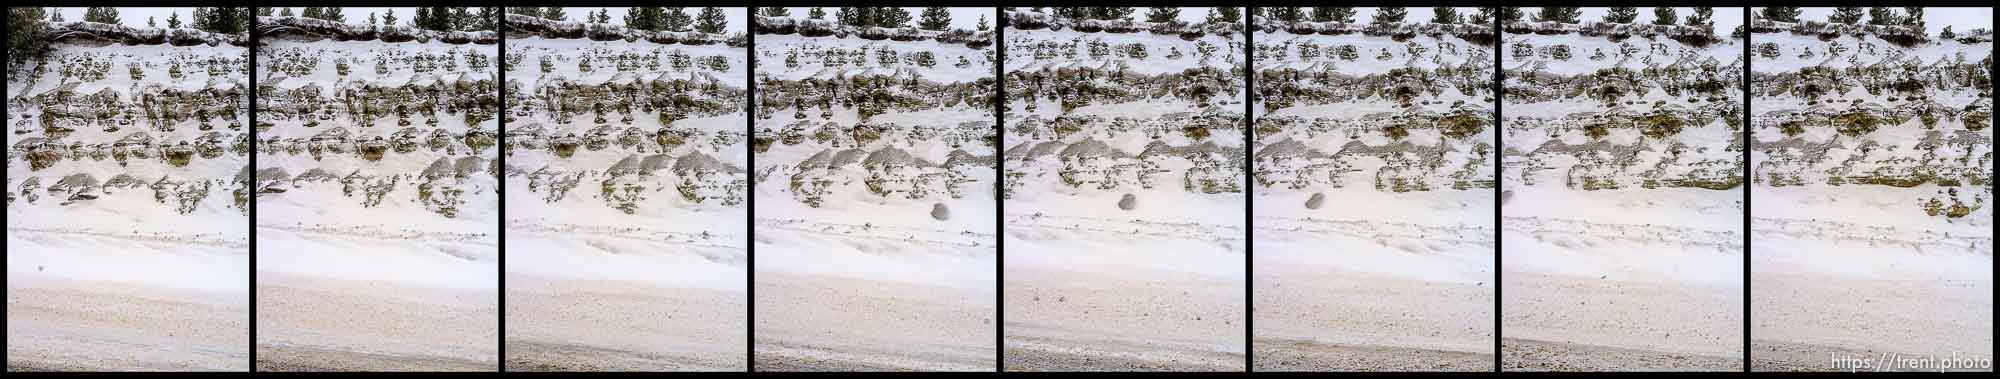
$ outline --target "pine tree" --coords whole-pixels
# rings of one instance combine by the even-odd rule
[[[1136,9],[1132,7],[1092,7],[1092,13],[1091,18],[1102,20],[1130,20],[1131,16],[1136,13]]]
[[[1679,19],[1674,8],[1670,7],[1654,7],[1655,19],[1652,24],[1659,25],[1674,25],[1678,23]]]
[[[319,7],[305,7],[298,16],[311,19],[321,19],[321,11]]]
[[[62,23],[66,21],[59,9],[54,11],[50,12],[50,16],[49,21],[53,23]]]
[[[1460,16],[1454,7],[1434,7],[1433,10],[1434,13],[1431,22],[1437,24],[1456,24],[1460,23]]]
[[[761,7],[759,12],[762,16],[769,17],[790,17],[790,9],[783,7]]]
[[[1266,10],[1268,17],[1274,20],[1286,23],[1293,23],[1307,20],[1307,15],[1302,7],[1271,7]]]
[[[1241,11],[1235,7],[1217,7],[1211,9],[1206,19],[1206,23],[1239,23],[1244,21]]]
[[[1348,8],[1348,6],[1314,6],[1309,15],[1313,22],[1340,22],[1340,24],[1352,24],[1354,21],[1354,8]],[[1342,14],[1347,17],[1342,19]]]
[[[600,8],[600,10],[596,12],[594,16],[588,21],[594,23],[610,23],[610,18],[608,14],[608,9],[604,8]]]
[[[345,21],[345,17],[343,13],[343,9],[339,7],[323,7],[321,11],[321,19],[344,23]]]
[[[28,62],[38,61],[49,50],[47,30],[42,23],[49,11],[39,7],[8,7],[7,11],[5,39],[6,37],[7,76],[11,79],[17,72],[24,72]]]
[[[1383,24],[1402,23],[1405,19],[1407,15],[1407,10],[1403,7],[1383,7],[1377,8],[1371,22],[1375,24]]]
[[[476,21],[473,30],[490,31],[499,31],[498,25],[503,9],[499,7],[480,7],[476,17]],[[557,19],[556,20],[561,21],[564,19]]]
[[[459,30],[462,20],[469,17],[462,17],[463,8],[445,7],[424,7],[418,9],[416,16],[412,21],[413,26],[422,29],[438,31],[450,31]],[[539,11],[534,13],[539,16]]]
[[[1893,8],[1887,7],[1874,7],[1869,10],[1870,16],[1869,25],[1898,25],[1902,23],[1901,18]]]
[[[258,7],[257,10],[259,16],[274,16],[274,9],[269,7]]]
[[[383,26],[387,27],[391,27],[396,26],[398,20],[395,14],[395,9],[388,9],[381,20]]]
[[[1610,7],[1602,21],[1607,23],[1630,24],[1634,22],[1638,16],[1637,7]]]
[[[549,20],[560,21],[567,21],[567,15],[564,9],[560,7],[544,7],[542,14],[542,18]]]
[[[1863,7],[1837,7],[1832,14],[1828,15],[1828,22],[1840,24],[1855,25],[1859,24],[1865,14]]]
[[[820,20],[825,18],[826,14],[822,7],[812,7],[808,12],[808,19]]]
[[[1957,37],[1956,33],[1954,33],[1952,26],[1946,25],[1942,30],[1939,36],[1940,39],[1949,40],[1956,39]]]
[[[1503,24],[1505,23],[1518,22],[1523,20],[1524,14],[1520,7],[1497,7],[1496,19]]]
[[[511,7],[507,11],[512,14],[516,14],[533,17],[542,17],[542,7]],[[421,7],[419,12],[422,12]],[[422,20],[422,17],[418,18]]]
[[[1310,19],[1314,22],[1352,23],[1355,12],[1354,8],[1350,7],[1313,7],[1310,13]]]
[[[918,28],[923,30],[942,31],[949,29],[951,21],[951,17],[949,11],[944,7],[926,7],[921,13],[918,23]]]
[[[721,34],[726,29],[727,23],[726,15],[720,8],[712,7],[703,7],[700,12],[695,27],[696,30],[704,33],[715,34]]]
[[[105,7],[89,7],[85,9],[84,17],[84,21],[111,24],[118,24],[121,22],[119,13],[115,8]]]
[[[907,9],[897,7],[879,7],[874,12],[875,21],[874,26],[886,28],[898,28],[905,27],[912,20],[912,16]]]
[[[1799,7],[1767,7],[1760,10],[1759,14],[1763,19],[1774,22],[1797,23],[1801,11]]]
[[[990,26],[988,20],[986,16],[982,14],[978,20],[976,27],[976,31],[986,31],[990,30]]]
[[[1466,23],[1471,24],[1487,24],[1492,21],[1494,14],[1495,8],[1491,7],[1479,7],[1475,13],[1466,17]]]
[[[1713,21],[1713,7],[1694,7],[1694,13],[1686,18],[1685,25],[1709,29],[1712,33]]]
[[[658,31],[663,29],[662,18],[664,14],[663,8],[655,7],[632,7],[628,9],[623,21],[626,27],[637,30]]]
[[[451,7],[449,13],[449,30],[460,31],[473,30],[476,26],[477,19],[471,13],[467,7]]]
[[[694,21],[693,17],[686,13],[685,8],[679,7],[669,7],[660,19],[661,28],[668,31],[681,32],[690,31]]]
[[[285,6],[278,14],[279,17],[290,17],[295,16],[291,8]]]
[[[157,25],[155,21],[155,18],[151,16],[150,15],[147,19],[147,27],[150,28],[157,28]]]
[[[177,11],[172,11],[168,20],[168,29],[177,29],[181,27],[182,23],[179,17]]]
[[[1152,23],[1169,23],[1178,19],[1180,12],[1180,8],[1176,7],[1151,7],[1147,9],[1146,21]]]
[[[366,24],[372,26],[378,22],[378,18],[374,12],[370,12],[366,20]]]
[[[1536,13],[1534,19],[1538,22],[1551,22],[1567,24],[1574,24],[1579,22],[1580,8],[1576,7],[1542,7],[1540,11]]]
[[[841,7],[836,9],[835,19],[839,24],[849,26],[865,26],[861,21],[860,8],[852,7]]]
[[[1905,7],[1905,13],[1901,21],[1901,25],[1910,26],[1919,31],[1926,30],[1926,22],[1924,19],[1924,7]]]
[[[217,7],[213,8],[203,7],[195,9],[195,15],[192,26],[199,30],[223,34],[236,34],[246,32],[248,27],[250,11],[246,8],[238,7]]]
[[[1052,15],[1058,18],[1076,19],[1083,18],[1085,13],[1081,10],[1084,8],[1074,7],[1054,7],[1051,11]]]

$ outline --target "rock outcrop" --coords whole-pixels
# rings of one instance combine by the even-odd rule
[[[22,184],[9,193],[9,207],[22,207],[27,215],[62,211],[48,207],[81,206],[107,198],[150,195],[163,212],[155,214],[148,209],[117,209],[140,221],[170,223],[206,210],[244,217],[250,208],[244,201],[205,206],[215,191],[246,191],[249,183],[231,180],[249,162],[248,99],[247,35],[224,35],[188,29],[139,28],[91,22],[46,23],[51,50],[8,78],[6,98],[9,154],[8,177]],[[41,202],[45,195],[58,201],[53,204]],[[43,182],[56,183],[42,189]]]
[[[1972,31],[1952,39],[1934,38],[1915,28],[1900,26],[1757,22],[1752,23],[1754,59],[1751,90],[1756,112],[1749,122],[1755,137],[1752,183],[1769,187],[1831,188],[1861,186],[1908,192],[1912,202],[1900,211],[1950,219],[1962,218],[1987,207],[1993,197],[1992,32]]]

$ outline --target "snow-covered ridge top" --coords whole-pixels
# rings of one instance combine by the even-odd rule
[[[1493,29],[1488,25],[1458,24],[1412,23],[1374,24],[1355,23],[1311,22],[1305,21],[1288,23],[1259,16],[1252,19],[1252,24],[1256,31],[1264,33],[1276,33],[1281,32],[1299,35],[1339,35],[1358,34],[1377,37],[1385,36],[1407,38],[1422,35],[1433,37],[1452,36],[1490,46],[1495,41]]]
[[[524,38],[537,36],[549,39],[589,39],[595,41],[617,41],[636,42],[642,40],[659,44],[707,45],[724,44],[733,47],[748,47],[747,38],[742,35],[730,36],[692,31],[687,32],[653,31],[630,29],[619,25],[550,20],[538,17],[514,14],[506,14],[507,38]]]
[[[413,41],[424,43],[435,41],[451,44],[462,44],[471,43],[489,45],[498,43],[498,34],[492,31],[463,32],[459,31],[443,32],[400,26],[380,26],[364,24],[348,24],[331,21],[298,17],[279,17],[259,16],[255,28],[260,37],[280,37],[295,36],[309,39],[320,38],[329,38],[339,41],[362,41],[379,40],[383,42],[406,42]]]
[[[1603,37],[1618,40],[1633,37],[1651,38],[1663,36],[1698,47],[1723,41],[1724,37],[1719,37],[1712,28],[1681,25],[1667,25],[1623,23],[1590,22],[1578,24],[1571,24],[1552,22],[1511,22],[1504,25],[1504,33],[1511,34],[1556,35],[1571,34],[1593,37]]]
[[[1912,45],[1929,41],[1933,37],[1920,28],[1903,25],[1855,25],[1809,21],[1798,23],[1787,23],[1760,19],[1750,23],[1750,31],[1754,33],[1766,33],[1789,32],[1795,35],[1806,35],[1828,37],[1836,37],[1842,35],[1852,35],[1856,36],[1871,35],[1893,42]],[[1993,31],[1983,29],[1977,29],[1958,33],[1957,41],[1966,44],[1974,44],[1993,41]]]
[[[151,45],[170,44],[176,46],[192,46],[196,45],[219,46],[224,43],[243,47],[247,42],[244,35],[228,35],[185,28],[174,29],[138,28],[121,25],[81,21],[59,24],[45,24],[48,30],[51,42],[68,42],[97,41],[121,43],[127,45]]]
[[[1242,23],[1203,23],[1193,24],[1180,21],[1157,23],[1126,20],[1076,20],[1033,11],[1013,11],[1003,13],[1003,24],[1012,29],[1029,30],[1046,29],[1056,31],[1068,29],[1085,33],[1107,33],[1120,34],[1146,32],[1158,35],[1168,35],[1190,40],[1197,39],[1209,34],[1226,37],[1242,32]]]
[[[981,49],[991,45],[995,39],[992,31],[976,32],[959,29],[948,31],[933,31],[907,27],[893,29],[877,27],[859,27],[839,24],[831,20],[796,19],[784,17],[754,16],[753,23],[755,33],[762,34],[789,35],[796,34],[805,37],[828,37],[841,38],[856,37],[869,40],[920,41],[935,41],[940,43],[959,44],[975,49]]]

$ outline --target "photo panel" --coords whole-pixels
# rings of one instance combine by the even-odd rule
[[[253,177],[257,206],[256,329],[257,371],[494,371],[498,369],[499,193],[499,8],[363,8],[309,7],[257,9],[257,169]]]
[[[1245,371],[1246,367],[1245,101],[1248,63],[1243,8],[1016,7],[1004,9],[1006,111],[1003,189],[1005,229],[1005,369],[1011,371]]]
[[[601,8],[511,7],[505,17],[505,180],[507,186],[505,336],[507,371],[748,371],[748,147],[747,130],[748,40],[744,8]]]
[[[816,7],[812,8],[757,8],[753,15],[756,102],[752,146],[754,153],[754,371],[993,371],[997,354],[997,143],[993,8]]]
[[[1990,371],[1993,354],[1992,92],[1993,8],[1816,8],[1755,8],[1750,29],[1752,83],[1751,270],[1752,371]]]
[[[1263,7],[1254,33],[1256,116],[1253,132],[1254,250],[1253,364],[1256,371],[1490,371],[1494,370],[1495,161],[1494,10],[1487,8],[1397,8]]]
[[[7,371],[248,371],[250,342],[249,115],[249,12],[247,8],[30,8],[9,8],[6,97],[9,155],[6,178]]]
[[[1743,78],[1746,74],[1742,8],[1593,8],[1541,7],[1502,11],[1501,59],[1503,72],[1502,145],[1501,369],[1525,371],[1743,370],[1744,329],[1744,119]]]

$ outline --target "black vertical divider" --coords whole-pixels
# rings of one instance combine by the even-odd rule
[[[1503,167],[1505,163],[1504,134],[1504,76],[1501,47],[1505,45],[1503,24],[1499,16],[1500,11],[1497,7],[1492,21],[1495,43],[1491,50],[1493,54],[1493,75],[1495,136],[1494,163],[1494,255],[1494,327],[1493,331],[1495,372],[1500,372],[1503,363],[1502,342],[1503,299],[1502,264],[1502,243],[1501,232],[1503,223],[1502,200],[1504,185],[1504,174]]]
[[[248,170],[252,175],[249,183],[242,183],[246,188],[241,189],[251,197],[248,209],[248,236],[249,246],[248,257],[249,273],[248,302],[247,306],[249,334],[247,356],[250,372],[256,372],[256,343],[257,339],[256,304],[257,283],[256,256],[256,244],[257,230],[256,226],[257,204],[254,174],[256,170],[259,142],[257,130],[257,51],[261,46],[256,29],[256,8],[247,8],[251,26],[246,30],[248,63],[246,72],[249,101],[248,111],[250,128],[247,133],[250,147]]]
[[[1752,182],[1746,179],[1743,183],[1743,306],[1743,372],[1751,372],[1752,353],[1750,348],[1752,323],[1751,314],[1751,260],[1750,256],[1752,227],[1751,202]],[[1750,67],[1752,56],[1751,41],[1755,34],[1750,32],[1751,7],[1742,7],[1744,35],[1743,48],[1744,69],[1742,82],[1744,111],[1742,117],[1744,148],[1742,162],[1742,172],[1747,178],[1752,175],[1750,162],[1755,141],[1750,127],[1752,96],[1750,89],[1753,71]]]
[[[1255,26],[1251,22],[1256,7],[1247,7],[1243,11],[1244,59],[1245,93],[1244,103],[1245,110],[1243,127],[1244,145],[1244,176],[1248,190],[1244,192],[1244,233],[1245,259],[1244,264],[1245,354],[1245,372],[1254,372],[1254,250],[1254,200],[1255,195],[1254,178],[1255,167],[1252,159],[1253,153],[1250,149],[1254,144],[1255,73],[1254,56],[1255,52],[1254,43]]]
[[[1004,31],[1011,25],[1004,7],[995,7],[995,18],[998,26],[994,28],[994,43],[996,59],[994,63],[995,85],[995,125],[996,139],[995,154],[996,194],[1004,194],[1006,177],[1005,172],[1006,126],[1004,117],[1007,106],[1005,79],[1006,44]],[[996,276],[995,343],[995,362],[996,372],[1005,372],[1005,354],[1004,350],[1005,322],[1005,275],[1004,244],[1005,222],[1005,203],[1004,195],[995,196],[996,206],[995,218],[996,258],[995,272]]]
[[[747,198],[746,227],[747,233],[745,237],[746,259],[746,306],[747,310],[745,328],[746,336],[746,372],[755,372],[755,269],[754,237],[755,233],[756,172],[757,170],[755,152],[747,142],[744,147],[748,151],[746,163],[750,170],[747,180],[750,194]],[[756,113],[756,83],[756,7],[746,7],[745,29],[746,47],[746,93],[745,114],[746,140],[754,141]]]
[[[504,9],[495,16],[501,18],[495,22],[499,36],[497,40],[498,58],[502,64],[498,66],[496,81],[499,94],[498,111],[500,115],[497,119],[500,139],[499,147],[501,151],[497,152],[496,159],[502,169],[496,187],[500,193],[499,219],[497,227],[498,249],[497,288],[497,330],[496,337],[498,345],[496,360],[498,371],[505,372],[506,352],[506,308],[505,304],[506,288],[506,225],[508,221],[505,213],[506,179],[506,157],[507,106],[508,100],[506,74],[508,66],[506,62],[507,26]]]

